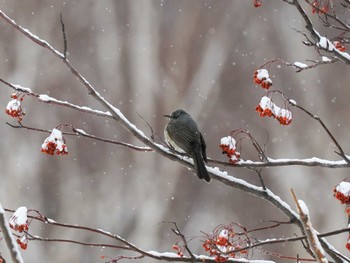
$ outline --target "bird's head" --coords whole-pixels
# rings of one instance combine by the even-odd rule
[[[185,110],[179,109],[171,113],[171,115],[162,115],[165,117],[172,119],[177,119],[181,116],[185,115],[189,115],[184,111]]]

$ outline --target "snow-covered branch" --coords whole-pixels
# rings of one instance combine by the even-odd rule
[[[307,43],[314,46],[332,55],[336,58],[345,63],[346,64],[350,64],[350,55],[346,52],[340,50],[326,37],[321,35],[315,28],[310,18],[300,3],[300,0],[294,0],[290,2],[288,2],[295,6],[297,10],[304,20],[305,24],[305,28],[307,29],[311,36],[313,40],[313,43]],[[305,2],[309,3],[309,1],[305,0]],[[337,20],[342,23],[338,18]],[[323,13],[327,13],[324,10]]]
[[[147,152],[153,151],[169,159],[176,161],[193,170],[193,160],[187,156],[176,153],[161,143],[157,143],[151,136],[146,136],[144,132],[140,129],[118,108],[100,94],[90,83],[70,62],[66,56],[67,40],[64,35],[65,46],[63,54],[46,41],[41,39],[26,29],[22,27],[0,10],[0,17],[27,38],[47,50],[63,63],[73,76],[79,80],[87,94],[91,95],[106,111],[96,110],[86,106],[80,106],[67,101],[60,100],[44,94],[38,94],[27,88],[12,84],[0,78],[0,81],[21,95],[14,94],[15,103],[8,105],[7,110],[10,115],[18,120],[19,125],[11,125],[12,127],[50,133],[49,137],[44,142],[42,151],[53,154],[57,148],[61,154],[67,154],[65,142],[62,134],[82,136],[91,139],[124,146],[135,150]],[[99,137],[88,133],[81,129],[76,128],[71,124],[60,124],[59,128],[67,128],[71,132],[62,132],[57,127],[53,130],[34,128],[23,124],[22,119],[24,115],[22,111],[20,102],[23,98],[23,94],[32,97],[43,103],[49,103],[105,118],[111,119],[122,125],[124,129],[146,146],[142,147],[136,146],[125,142],[119,142]],[[122,245],[109,245],[105,243],[91,243],[73,240],[41,237],[27,233],[26,237],[31,241],[66,242],[85,246],[104,247],[110,247],[135,252],[136,256],[129,259],[150,258],[161,261],[182,262],[217,262],[221,259],[221,253],[235,254],[231,251],[223,251],[228,248],[233,249],[232,244],[224,243],[229,237],[225,231],[219,233],[218,238],[221,243],[213,245],[220,248],[226,248],[217,252],[218,258],[202,255],[197,255],[191,251],[185,237],[176,226],[174,233],[181,238],[188,256],[170,252],[147,251],[133,244],[121,237],[104,230],[77,225],[71,225],[57,222],[47,218],[38,213],[38,216],[30,217],[49,225],[86,231],[110,238]],[[318,239],[315,230],[311,240],[307,228],[310,224],[304,222],[299,207],[299,215],[285,202],[263,184],[259,186],[237,178],[232,174],[217,167],[206,166],[213,179],[235,189],[248,193],[266,201],[288,218],[288,223],[296,225],[302,234],[297,240],[308,238],[310,247],[314,248],[313,254],[319,254],[318,262],[324,262],[326,252],[337,262],[350,261],[341,254],[324,239]],[[305,166],[312,166],[332,168],[340,168],[349,167],[350,162],[348,157],[320,118],[301,108],[305,112],[320,123],[331,139],[336,145],[343,160],[331,161],[314,157],[307,159],[275,159],[268,157],[256,141],[251,137],[253,145],[258,152],[259,161],[242,160],[234,145],[223,140],[225,152],[230,158],[230,163],[210,159],[210,163],[224,166],[254,168],[260,176],[260,170],[255,168],[298,165]],[[339,50],[333,42],[319,34],[315,29],[310,19],[301,6],[298,0],[283,1],[295,6],[304,19],[308,30],[313,40],[312,44],[319,49],[331,54],[336,58],[319,64],[330,64],[338,59],[348,64],[350,63],[350,57],[348,53]],[[258,110],[262,116],[271,115],[283,125],[290,125],[293,115],[289,109],[277,106],[269,97],[265,96],[259,104]],[[265,69],[260,69],[254,74],[255,82],[267,90],[272,84],[272,80]],[[299,71],[313,67],[299,62],[286,65],[295,67]],[[243,260],[232,257],[224,258],[226,262],[242,262]],[[264,261],[245,259],[244,262],[260,263]],[[260,242],[259,246],[275,242],[269,242]],[[11,235],[10,231],[3,229],[4,236],[6,231]],[[283,241],[294,241],[294,239],[286,239]],[[305,215],[305,208],[301,210]],[[294,103],[290,103],[294,106],[299,107]],[[13,248],[9,242],[9,248]],[[4,213],[0,210],[2,217]],[[315,240],[320,243],[315,244]],[[247,249],[252,247],[247,245]]]
[[[310,218],[309,211],[305,203],[301,200],[297,200],[296,196],[293,190],[292,189],[292,194],[298,210],[307,239],[309,245],[318,263],[327,263],[328,261],[324,250],[317,235],[318,234],[313,227]]]
[[[11,257],[13,263],[22,263],[24,262],[22,258],[21,254],[19,250],[18,245],[15,240],[10,229],[10,227],[5,215],[5,211],[0,202],[0,229],[2,234],[4,238],[8,249],[10,253]]]

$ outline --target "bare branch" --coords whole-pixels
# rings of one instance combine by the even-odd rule
[[[188,243],[185,236],[182,234],[177,225],[175,222],[172,222],[173,226],[174,224],[175,229],[172,229],[173,233],[180,237],[184,245],[185,250],[189,253],[190,257],[194,259],[195,257],[195,256],[189,248],[188,245]]]
[[[336,154],[338,154],[348,163],[346,164],[350,164],[350,160],[349,159],[346,155],[344,151],[338,142],[330,131],[324,123],[319,116],[313,114],[304,108],[300,106],[293,101],[288,99],[288,102],[293,106],[301,110],[314,119],[318,121],[327,134],[336,146],[340,152]]]
[[[64,52],[63,50],[64,59],[66,59],[67,47],[67,40],[65,30],[65,26],[63,20],[62,13],[60,13],[60,20],[62,32],[64,45]]]

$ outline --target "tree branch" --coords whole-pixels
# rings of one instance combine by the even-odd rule
[[[18,25],[0,10],[0,16],[8,23],[28,38],[49,51],[62,61],[71,72],[81,83],[89,94],[106,109],[113,119],[120,123],[126,130],[156,152],[169,159],[174,160],[188,167],[193,168],[193,161],[189,158],[174,154],[167,148],[160,144],[154,142],[125,117],[121,111],[110,103],[98,93],[95,89],[70,63],[65,56],[56,50],[50,45],[33,34],[29,30],[25,29]],[[284,214],[303,231],[299,216],[291,209],[289,205],[284,202],[277,196],[268,189],[263,189],[247,182],[229,175],[225,172],[221,171],[217,168],[208,167],[208,171],[213,175],[213,179],[232,187],[244,191],[267,201],[279,210]],[[204,259],[210,262],[214,262],[212,258],[200,256],[196,256],[196,259],[190,258],[180,258],[175,254],[173,257],[166,254],[147,252],[131,244],[118,236],[109,233],[105,231],[76,226],[66,226],[73,228],[89,230],[96,233],[110,237],[132,248],[137,252],[143,255],[160,260],[191,262],[200,262]],[[339,262],[341,261],[336,255],[335,249],[330,249],[335,260]],[[56,223],[50,220],[46,220],[45,222],[53,225],[64,226],[64,224]],[[230,262],[237,262],[233,258]],[[316,35],[315,31],[310,29]],[[249,260],[245,262],[254,262]],[[317,35],[319,40],[321,37]],[[293,3],[298,3],[296,0]]]
[[[5,211],[0,202],[0,228],[5,240],[7,248],[8,248],[13,263],[22,263],[24,262],[22,258],[16,242],[9,227],[9,224],[5,216]]]

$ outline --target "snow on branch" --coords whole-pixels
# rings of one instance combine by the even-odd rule
[[[287,2],[295,6],[298,11],[304,20],[306,25],[305,27],[309,32],[314,41],[313,43],[308,43],[308,45],[313,45],[331,54],[338,59],[347,64],[350,64],[350,55],[346,52],[340,50],[327,38],[323,36],[315,29],[311,20],[299,2],[301,0],[292,0],[291,2]],[[318,8],[318,10],[322,12],[323,13],[328,13],[324,10]],[[337,17],[333,17],[335,18],[340,22],[341,22]],[[305,1],[309,4],[310,4],[309,1]],[[315,8],[314,4],[312,7]]]
[[[6,244],[7,247],[11,256],[12,262],[17,263],[22,263],[24,262],[21,256],[21,254],[18,248],[18,245],[14,238],[11,231],[10,226],[5,216],[5,211],[0,202],[0,227],[2,234],[4,237]]]
[[[120,259],[133,259],[150,258],[161,261],[178,262],[218,262],[217,257],[211,256],[193,254],[187,244],[186,238],[180,231],[176,224],[173,223],[175,227],[173,231],[176,235],[181,237],[181,239],[186,245],[186,249],[189,255],[188,257],[181,253],[167,252],[160,252],[152,250],[145,250],[117,235],[102,229],[89,227],[76,224],[73,225],[59,222],[46,217],[36,210],[30,209],[33,214],[27,216],[31,219],[31,221],[35,220],[46,224],[62,228],[74,229],[78,231],[84,231],[99,235],[104,236],[120,243],[120,245],[111,244],[107,242],[103,243],[96,243],[79,241],[77,240],[67,239],[47,238],[31,234],[27,230],[25,234],[29,241],[56,242],[76,244],[78,245],[94,247],[106,247],[119,249],[123,251],[131,251],[137,254],[136,256],[119,256],[115,258],[104,256],[101,258],[111,258],[112,262],[116,262]],[[263,260],[253,260],[237,258],[233,257],[226,258],[225,262],[231,262],[262,263],[273,263],[273,261]],[[6,209],[6,211],[16,214],[20,208],[15,211]]]
[[[310,219],[309,211],[304,201],[300,200],[297,200],[297,198],[293,190],[291,188],[292,195],[302,222],[303,227],[306,234],[307,240],[308,243],[318,263],[328,263],[328,261],[326,257],[326,254],[318,238],[318,234],[313,227],[311,222]]]
[[[44,103],[53,104],[60,106],[66,107],[79,111],[91,114],[102,117],[111,118],[112,118],[112,115],[108,112],[101,111],[99,110],[89,108],[91,107],[83,106],[79,106],[75,104],[65,101],[60,100],[49,96],[45,94],[38,94],[32,91],[30,88],[24,87],[10,83],[0,78],[0,82],[1,82],[14,90],[15,92],[20,94],[37,98],[40,102]]]
[[[80,82],[88,93],[108,111],[106,112],[93,110],[87,107],[81,107],[65,101],[61,101],[45,95],[34,94],[31,90],[14,85],[2,80],[0,81],[19,92],[22,92],[35,97],[41,102],[52,103],[63,106],[104,117],[112,118],[119,123],[130,133],[142,142],[147,146],[163,156],[176,161],[188,167],[193,168],[193,161],[188,158],[172,152],[169,148],[165,147],[148,137],[139,129],[117,108],[100,95],[96,89],[76,70],[62,53],[54,49],[50,44],[31,33],[29,30],[23,28],[0,11],[0,16],[8,23],[25,36],[44,48],[48,50],[64,63],[64,64]],[[234,177],[216,167],[207,167],[208,171],[212,174],[214,179],[234,188],[238,189],[256,196],[270,203],[284,214],[289,220],[295,224],[302,230],[303,230],[299,215],[286,203],[282,201],[279,197],[269,190],[249,183],[243,180]],[[99,229],[94,229],[75,225],[73,226],[55,222],[55,221],[43,217],[39,219],[46,223],[66,227],[91,231],[95,233],[113,238],[141,255],[160,260],[188,262],[202,262],[204,258],[208,262],[214,262],[214,258],[203,256],[193,255],[189,257],[181,257],[175,253],[160,253],[152,251],[145,251],[128,242],[121,237]],[[256,75],[257,79],[261,80],[265,88],[270,87],[270,82],[266,75],[266,72],[261,72]],[[276,164],[264,155],[265,162],[259,162],[258,165],[266,165],[266,163]],[[72,131],[83,136],[87,135],[84,131],[77,129]],[[229,262],[241,262],[241,260],[231,258]],[[312,163],[307,161],[296,161],[306,165]],[[334,255],[337,255],[337,250],[330,248]],[[321,165],[331,165],[318,160]],[[246,260],[243,262],[265,262],[263,261],[254,261]],[[254,165],[248,161],[244,165]],[[325,242],[321,240],[321,244],[326,246]],[[344,165],[344,163],[336,163],[336,165]],[[241,160],[234,165],[240,165]],[[276,116],[279,118],[287,116]],[[334,256],[337,260],[340,257]],[[284,118],[281,122],[285,123]],[[291,165],[292,162],[285,165]],[[294,3],[299,3],[295,0]],[[300,67],[302,65],[296,64]]]

